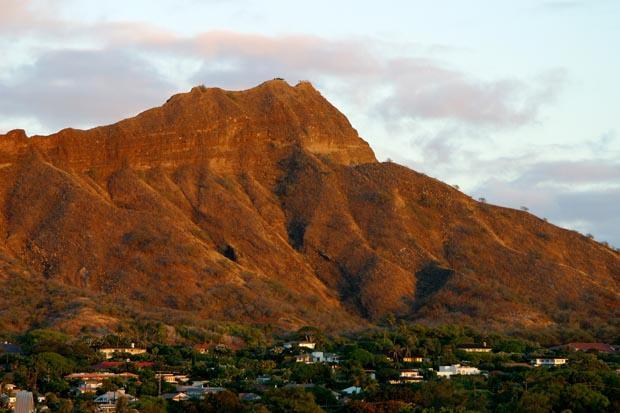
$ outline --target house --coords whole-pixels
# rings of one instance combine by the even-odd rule
[[[97,370],[107,370],[121,368],[129,363],[122,361],[104,361],[102,362],[92,366],[92,369]]]
[[[199,353],[202,354],[206,354],[209,352],[210,346],[209,344],[203,343],[202,344],[198,344],[194,346],[194,350]]]
[[[440,377],[444,377],[449,379],[453,375],[478,375],[482,373],[478,368],[466,366],[463,366],[459,364],[453,364],[455,365],[439,366],[439,370],[436,374]]]
[[[256,379],[256,383],[261,384],[266,384],[270,382],[271,380],[271,376],[269,375],[259,375]]]
[[[335,363],[335,364],[339,363],[339,357],[337,354],[324,352],[320,351],[316,351],[311,353],[314,362],[325,363]]]
[[[110,405],[114,406],[119,399],[124,397],[130,402],[138,400],[134,396],[125,393],[125,390],[121,389],[115,391],[110,391],[103,394],[95,398],[93,401],[99,405]]]
[[[0,389],[2,389],[7,392],[9,392],[18,391],[17,387],[15,384],[9,383],[2,385],[0,382]]]
[[[155,378],[159,380],[160,379],[164,382],[172,384],[179,384],[184,383],[189,381],[189,376],[181,374],[167,373],[156,373]]]
[[[214,387],[204,386],[204,383],[199,385],[193,385],[187,386],[179,385],[176,387],[177,393],[185,393],[189,398],[194,399],[204,399],[205,395],[210,394],[215,394],[225,390],[224,388],[220,387]]]
[[[283,348],[286,349],[291,349],[295,347],[302,348],[311,349],[309,350],[314,350],[316,346],[316,343],[309,341],[302,341],[298,342],[288,342],[283,344]]]
[[[400,371],[399,378],[390,380],[389,381],[390,384],[396,384],[417,383],[423,381],[423,377],[420,373],[418,369],[406,369]]]
[[[316,351],[309,354],[305,353],[297,355],[295,357],[296,362],[308,364],[319,363],[325,363],[338,364],[340,360],[338,355],[334,353],[329,353],[320,351]]]
[[[537,367],[540,366],[544,366],[548,367],[565,365],[566,364],[568,360],[567,358],[557,357],[548,357],[544,358],[540,357],[541,358],[534,358],[530,361],[532,365]]]
[[[342,395],[343,394],[348,395],[356,395],[361,393],[362,391],[361,387],[356,386],[352,386],[341,390]]]
[[[101,348],[99,351],[105,355],[106,359],[110,359],[116,354],[121,354],[126,353],[132,355],[146,354],[147,350],[143,348],[137,348],[133,342],[130,347],[119,347]]]
[[[177,393],[166,393],[162,395],[163,398],[167,400],[175,401],[177,402],[190,400],[190,396],[187,393],[183,392],[179,392]]]
[[[422,363],[424,360],[425,359],[421,356],[406,356],[402,359],[404,363]]]
[[[313,350],[315,349],[316,343],[309,341],[301,341],[298,343],[298,347],[303,348],[305,348]]]
[[[310,354],[309,354],[303,353],[305,354],[296,355],[295,357],[295,361],[298,363],[312,364],[315,362],[313,356]]]
[[[299,388],[306,389],[315,388],[316,386],[316,384],[312,383],[289,383],[285,385],[284,388]]]
[[[488,353],[492,351],[492,348],[487,346],[487,342],[483,342],[482,345],[470,344],[465,344],[458,347],[458,350],[470,353]]]
[[[138,380],[139,376],[135,374],[126,372],[124,373],[118,373],[101,372],[97,373],[73,373],[65,376],[65,379],[70,380],[78,380],[79,384],[77,388],[80,393],[95,393],[97,389],[103,386],[104,380],[117,378]]]

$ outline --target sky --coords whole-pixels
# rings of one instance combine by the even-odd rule
[[[163,103],[169,96],[200,84],[241,90],[275,77],[282,77],[292,84],[307,79],[347,116],[360,135],[371,144],[379,160],[389,159],[454,185],[475,198],[483,197],[490,203],[515,208],[526,206],[533,214],[620,247],[620,64],[620,0],[402,0],[366,1],[202,0],[0,0],[0,133],[20,127],[30,135],[51,133],[66,127],[86,128],[114,122]]]

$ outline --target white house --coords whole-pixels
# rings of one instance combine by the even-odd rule
[[[466,366],[463,366],[459,364],[455,364],[453,365],[443,366],[439,366],[439,370],[436,374],[440,377],[450,378],[450,376],[455,375],[478,375],[482,373],[478,368]]]
[[[329,353],[320,351],[316,351],[311,353],[314,362],[327,363],[339,363],[339,356],[333,353]]]
[[[308,341],[301,341],[298,343],[298,347],[303,348],[305,348],[313,350],[315,349],[316,343]]]
[[[320,351],[316,351],[309,354],[300,354],[295,356],[296,362],[308,364],[319,363],[331,363],[335,364],[339,363],[339,357],[337,354],[324,352]]]
[[[298,342],[287,342],[283,344],[283,348],[286,349],[291,349],[295,347],[302,348],[306,348],[312,350],[314,350],[316,346],[316,343],[308,341],[302,341]]]
[[[423,381],[423,377],[420,373],[418,369],[406,369],[400,371],[399,378],[390,380],[389,381],[390,384],[396,384],[415,383]]]
[[[567,358],[557,357],[549,357],[545,358],[534,358],[531,360],[531,364],[535,366],[560,366],[566,364],[568,360]]]

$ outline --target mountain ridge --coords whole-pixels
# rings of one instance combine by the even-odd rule
[[[273,324],[289,329],[308,324],[347,330],[379,321],[390,314],[432,324],[459,322],[497,330],[524,327],[570,326],[596,329],[617,328],[620,254],[579,234],[552,225],[528,213],[477,202],[450,186],[392,162],[378,163],[371,149],[343,115],[307,81],[294,86],[275,79],[243,92],[195,86],[190,92],[174,95],[165,104],[114,124],[85,130],[65,129],[52,135],[28,137],[19,129],[0,136],[0,234],[0,285],[6,291],[23,291],[30,284],[64,298],[58,302],[42,293],[27,299],[16,292],[0,305],[0,326],[10,331],[45,325],[70,330],[115,328],[132,317],[151,317],[168,323],[172,314],[190,324],[210,320]]]

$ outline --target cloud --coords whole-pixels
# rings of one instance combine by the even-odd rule
[[[15,86],[0,86],[11,103],[8,108],[10,115],[35,116],[48,127],[69,126],[65,122],[83,123],[112,120],[111,116],[134,113],[139,103],[155,104],[149,95],[172,92],[173,86],[188,82],[234,88],[244,88],[277,76],[292,80],[311,79],[315,82],[343,86],[354,95],[363,89],[365,96],[378,95],[378,111],[391,119],[446,119],[462,123],[501,126],[513,126],[533,121],[540,107],[554,97],[561,75],[549,76],[532,85],[524,81],[507,79],[488,82],[478,80],[453,69],[447,69],[434,60],[411,57],[390,58],[382,55],[380,42],[359,38],[332,40],[315,36],[299,35],[270,36],[220,31],[205,32],[194,36],[182,36],[145,24],[107,22],[90,25],[56,23],[63,29],[49,32],[64,38],[73,34],[80,38],[89,38],[95,46],[80,51],[59,49],[39,56],[34,65],[22,68],[22,81]],[[157,61],[192,59],[198,68],[187,80],[157,77]],[[126,98],[124,102],[113,98],[103,85],[116,85]],[[35,97],[32,87],[36,82],[39,94],[33,107],[28,107],[28,99]],[[61,96],[66,105],[60,106],[50,103]],[[95,99],[90,108],[83,101],[90,96]],[[107,107],[104,103],[117,101],[118,105]]]
[[[556,185],[565,184],[573,186],[588,184],[616,184],[620,185],[620,162],[603,162],[600,160],[588,160],[578,161],[565,160],[559,161],[545,162],[533,165],[519,178],[517,182],[522,185],[540,185],[546,183],[551,183]]]
[[[540,108],[554,98],[560,89],[564,78],[564,73],[560,70],[553,71],[529,83],[523,80],[507,79],[492,81],[484,81],[473,78],[461,72],[444,68],[431,61],[420,59],[400,59],[392,62],[388,75],[392,82],[393,94],[384,101],[382,112],[388,118],[423,119],[450,119],[470,124],[511,127],[522,125],[536,120]]]
[[[19,77],[9,84],[0,84],[0,112],[6,116],[21,117],[30,115],[49,128],[59,128],[69,126],[89,126],[118,120],[122,117],[158,104],[174,91],[175,87],[164,79],[138,56],[116,50],[59,50],[49,52],[39,57],[33,64],[23,68]]]
[[[537,215],[547,217],[556,224],[577,229],[584,233],[593,233],[601,240],[606,240],[620,247],[620,216],[616,211],[620,201],[620,162],[616,159],[583,160],[579,161],[568,160],[552,161],[538,160],[531,156],[518,158],[508,162],[501,160],[489,161],[484,167],[497,170],[509,168],[517,176],[511,179],[494,178],[482,181],[473,191],[475,197],[485,197],[489,202],[513,207],[526,206]]]

